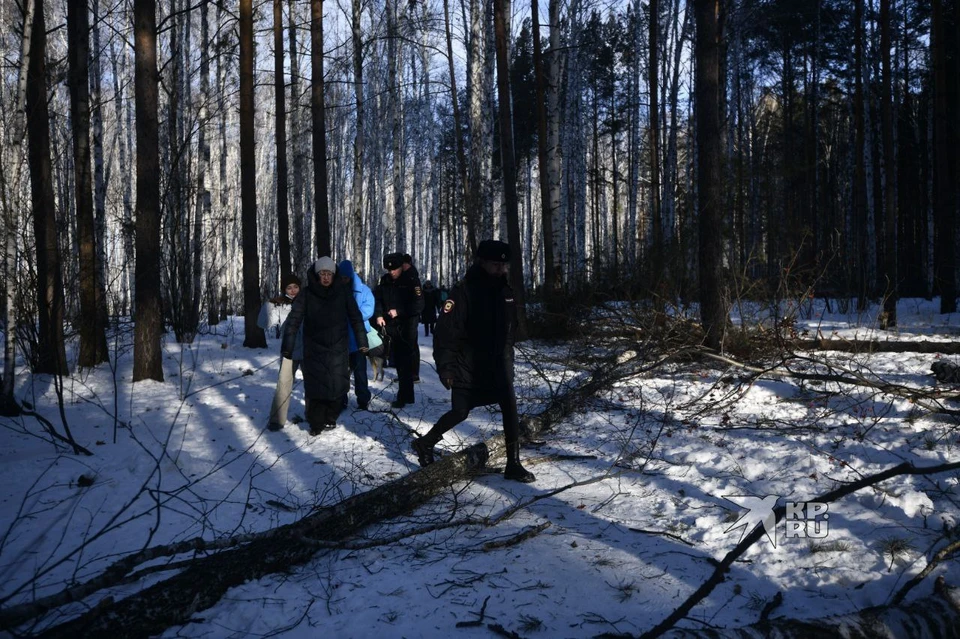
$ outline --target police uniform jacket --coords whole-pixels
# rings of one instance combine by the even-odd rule
[[[471,405],[495,403],[503,392],[512,388],[514,377],[514,346],[516,322],[516,310],[513,291],[504,276],[496,277],[489,275],[479,264],[474,264],[461,282],[454,287],[440,312],[434,338],[434,357],[440,380],[450,380],[453,389],[469,389],[472,398]]]
[[[303,358],[301,370],[303,374],[305,394],[307,398],[327,401],[338,400],[349,391],[349,344],[348,323],[353,330],[361,348],[368,347],[363,318],[355,300],[351,287],[335,276],[331,287],[321,286],[312,265],[307,277],[307,283],[294,300],[284,330],[282,353],[289,353],[293,349],[298,331],[303,326]]]
[[[394,321],[388,314],[390,309],[396,309],[398,314],[397,320],[414,319],[417,323],[424,308],[424,300],[420,281],[414,268],[401,273],[395,281],[388,272],[382,276],[374,293],[375,304],[374,317],[383,317],[388,324]]]

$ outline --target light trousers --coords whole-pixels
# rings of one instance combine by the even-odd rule
[[[294,382],[295,374],[300,364],[300,360],[293,360],[285,358],[281,358],[281,365],[280,372],[270,412],[270,417],[269,422],[283,426],[286,422]]]

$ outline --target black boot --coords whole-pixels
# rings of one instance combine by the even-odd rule
[[[435,462],[435,454],[434,447],[438,441],[431,437],[429,433],[422,437],[414,439],[411,445],[418,458],[418,462],[422,468]]]
[[[535,475],[523,468],[520,461],[519,454],[519,442],[512,442],[507,444],[507,462],[504,475],[505,479],[526,483],[530,483],[535,481]]]

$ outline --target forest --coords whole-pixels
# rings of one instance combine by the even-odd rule
[[[448,636],[480,627],[499,636],[654,636],[727,630],[810,637],[853,624],[867,636],[948,637],[960,626],[958,399],[957,295],[960,188],[960,18],[956,0],[590,0],[336,0],[0,0],[0,203],[3,359],[0,422],[0,630],[19,636],[315,636]],[[449,397],[432,371],[430,340],[419,338],[425,372],[416,403],[391,411],[392,376],[373,381],[370,409],[344,410],[331,434],[308,438],[297,413],[281,434],[267,434],[263,417],[275,387],[279,344],[255,323],[262,303],[321,256],[350,260],[371,287],[388,252],[411,253],[422,280],[449,287],[464,275],[480,242],[493,237],[512,245],[510,280],[518,302],[517,385],[527,458],[539,479],[524,493],[488,472],[505,457],[497,412],[479,410],[440,446],[438,463],[419,469],[409,443],[445,411]],[[776,495],[768,520],[742,522],[742,501]]]
[[[250,315],[286,272],[302,273],[322,253],[352,259],[370,284],[378,277],[382,254],[399,249],[414,255],[423,278],[449,285],[462,275],[479,239],[498,236],[518,247],[512,277],[522,300],[557,301],[589,291],[671,304],[698,301],[708,345],[721,347],[732,299],[773,300],[800,293],[854,299],[859,307],[883,299],[890,327],[900,296],[940,297],[944,313],[955,309],[958,166],[958,24],[955,1],[636,0],[607,6],[582,0],[512,5],[507,2],[251,2],[7,0],[0,5],[0,22],[12,26],[2,38],[0,187],[5,245],[5,401],[9,402],[14,347],[24,354],[35,372],[67,372],[63,340],[78,335],[80,367],[106,361],[104,330],[118,317],[136,320],[137,379],[159,378],[159,339],[168,327],[182,343],[231,314]],[[262,345],[257,326],[248,326],[248,345]]]

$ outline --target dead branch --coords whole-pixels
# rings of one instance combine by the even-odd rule
[[[960,549],[960,541],[954,541],[937,552],[931,559],[925,568],[906,583],[896,594],[891,601],[892,605],[899,605],[910,591],[924,579],[943,561],[955,553]]]
[[[507,539],[488,542],[483,544],[483,551],[486,552],[497,549],[510,547],[518,544],[537,535],[547,528],[551,526],[551,522],[547,521],[535,526],[529,528],[514,536]]]
[[[689,614],[692,609],[712,592],[724,579],[726,573],[734,561],[738,558],[766,533],[763,526],[758,526],[745,537],[735,548],[725,555],[709,578],[670,615],[650,630],[641,635],[639,639],[650,639],[660,636]],[[876,474],[868,476],[829,492],[812,500],[823,503],[830,503],[865,488],[897,476],[908,475],[930,475],[960,469],[960,461],[928,467],[917,467],[909,463],[903,463]],[[775,515],[775,522],[778,523],[785,517],[786,506],[777,506],[773,511]]]

